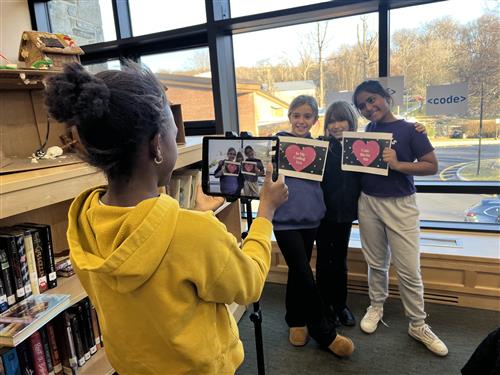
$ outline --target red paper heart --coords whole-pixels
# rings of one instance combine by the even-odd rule
[[[226,164],[226,169],[229,173],[233,174],[236,173],[238,168],[237,165],[233,164]]]
[[[285,155],[289,163],[293,169],[299,172],[311,164],[315,160],[316,156],[316,152],[313,147],[307,146],[303,147],[303,148],[297,145],[289,145],[285,151]]]
[[[379,144],[375,141],[369,141],[366,143],[361,140],[356,140],[353,144],[352,149],[353,147],[353,152],[357,160],[365,167],[369,165],[378,157],[380,150]]]
[[[245,171],[249,172],[253,172],[254,170],[255,165],[253,164],[251,164],[245,163],[244,166]]]

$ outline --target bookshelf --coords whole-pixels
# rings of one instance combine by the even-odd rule
[[[23,222],[36,222],[45,223],[51,226],[54,253],[56,254],[68,248],[66,237],[67,223],[67,213],[73,198],[85,189],[106,183],[105,176],[97,169],[83,162],[71,154],[64,162],[41,160],[39,164],[31,164],[30,155],[39,147],[47,131],[46,121],[47,115],[43,103],[43,79],[56,72],[25,69],[0,71],[0,226],[8,226]],[[202,136],[183,137],[178,147],[178,158],[175,166],[176,170],[186,168],[202,160]],[[62,311],[84,299],[87,295],[76,276],[66,278],[58,277],[58,286],[45,292],[49,294],[65,294],[70,296],[69,300],[60,310]],[[238,201],[224,204],[215,214],[241,242],[240,206]],[[114,370],[107,359],[104,350],[100,350],[82,367],[78,369],[79,374],[113,374]],[[51,121],[47,147],[60,144],[59,135],[65,131],[64,125]],[[235,304],[227,307],[238,321],[246,308]],[[22,334],[25,339],[41,327],[31,323]],[[173,107],[174,116],[181,120],[180,105]],[[182,119],[179,126],[183,130]],[[55,317],[51,314],[47,321]]]

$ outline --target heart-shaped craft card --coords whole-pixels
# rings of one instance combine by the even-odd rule
[[[302,147],[298,145],[292,144],[285,149],[285,155],[291,167],[296,171],[300,172],[308,166],[315,160],[316,156],[316,152],[314,148],[310,146],[306,146]]]
[[[379,155],[380,151],[380,147],[379,143],[375,141],[371,141],[365,142],[361,140],[356,140],[353,144],[352,148],[355,156],[358,161],[365,167],[370,165]]]
[[[236,174],[238,172],[239,166],[238,164],[228,163],[226,161],[225,165],[226,171],[231,174]]]
[[[256,166],[255,164],[246,162],[247,163],[243,163],[243,169],[247,172],[255,172],[255,168]]]

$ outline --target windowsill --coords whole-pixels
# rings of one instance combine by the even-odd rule
[[[439,230],[421,229],[420,244],[421,252],[426,254],[447,255],[493,259],[500,259],[500,240],[498,234],[470,232],[463,232],[447,230]],[[349,247],[355,249],[361,249],[361,242],[359,238],[359,230],[357,225],[354,225],[351,234],[351,238],[349,243]]]

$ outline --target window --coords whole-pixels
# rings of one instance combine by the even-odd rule
[[[189,26],[206,23],[205,0],[185,0],[172,2],[170,1],[146,0],[129,0],[130,14],[132,26],[132,35],[137,36]]]
[[[80,46],[114,40],[116,39],[116,35],[111,0],[97,0],[75,1],[71,2],[60,0],[53,0],[48,2],[49,16],[53,33],[62,33],[70,35]]]
[[[488,6],[493,3],[485,1],[472,8],[467,0],[452,0],[433,4],[403,8],[391,11],[391,75],[404,75],[405,85],[403,105],[397,108],[400,115],[412,121],[425,123],[439,161],[438,175],[418,178],[420,180],[465,181],[500,181],[500,161],[499,118],[500,98],[498,94],[500,79],[499,58],[500,20],[498,11]],[[433,215],[433,211],[440,211],[440,220],[462,221],[500,224],[498,216],[488,214],[500,205],[498,197],[423,194],[420,200],[423,218]],[[427,86],[466,82],[468,84],[468,109],[466,113],[453,113],[445,115],[426,115],[426,96]],[[457,211],[457,215],[447,216],[452,211]]]
[[[329,103],[343,95],[350,98],[353,88],[364,79],[378,76],[378,21],[377,14],[372,13],[363,15],[242,34],[233,36],[237,84],[240,130],[250,131],[254,134],[269,135],[288,128],[288,106],[294,97],[302,94],[316,97],[320,108],[320,122],[311,130],[315,136],[322,134],[323,113]]]
[[[306,5],[322,2],[326,0],[284,0],[262,1],[234,0],[230,0],[231,17],[237,17],[254,14],[267,12],[284,9]]]
[[[121,70],[121,65],[119,60],[108,60],[108,61],[100,63],[90,64],[86,64],[85,67],[88,70],[92,73],[97,73],[101,71],[108,70]]]
[[[149,67],[158,77],[167,88],[167,95],[169,100],[174,104],[182,104],[183,121],[195,121],[212,120],[215,118],[213,102],[213,96],[210,64],[209,59],[208,48],[199,48],[175,52],[141,56],[141,62]]]

